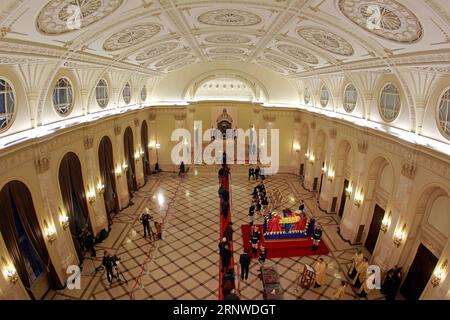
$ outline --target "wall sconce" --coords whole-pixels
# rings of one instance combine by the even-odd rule
[[[103,194],[105,190],[105,186],[102,182],[101,179],[99,179],[96,187],[97,191],[100,195],[104,195]]]
[[[322,173],[326,175],[328,170],[326,164],[324,164],[321,170],[322,170]]]
[[[44,229],[45,227],[44,233],[48,241],[52,244],[56,239],[56,230],[54,226],[53,225],[49,225],[45,219],[44,220]]]
[[[128,165],[125,161],[122,165],[122,168],[125,172],[128,168]]]
[[[364,197],[363,194],[362,189],[361,191],[357,191],[355,194],[354,201],[355,206],[359,208],[362,205]]]
[[[390,226],[391,222],[391,213],[390,211],[384,215],[381,226],[380,225],[381,232],[382,230],[385,234],[386,233]]]
[[[308,160],[310,164],[314,164],[315,158],[314,154],[312,153],[310,153],[308,159]]]
[[[138,162],[141,156],[140,157],[140,152],[138,151],[136,151],[134,155],[134,158],[136,162]]]
[[[299,144],[295,144],[294,147],[294,151],[298,153],[301,151],[301,146]]]
[[[335,176],[335,172],[334,170],[330,168],[329,170],[328,168],[328,172],[327,175],[328,181],[332,182],[333,181]]]
[[[152,150],[153,149],[153,145],[150,141],[147,146],[149,150]]]
[[[446,259],[444,263],[437,267],[433,273],[432,277],[431,278],[431,284],[434,286],[432,287],[437,287],[443,279],[447,269],[448,265],[448,260]]]
[[[69,226],[69,219],[68,215],[59,208],[59,221],[64,230],[66,230]]]
[[[87,197],[88,201],[91,205],[96,202],[96,196],[94,191],[89,189],[88,187]]]
[[[156,149],[160,149],[161,148],[161,144],[157,143],[155,145]]]
[[[345,195],[348,199],[352,194],[353,190],[352,185],[350,182],[349,184],[345,190]]]
[[[122,174],[122,167],[120,165],[116,168],[115,173],[118,178],[121,178]]]
[[[401,229],[397,229],[396,233],[395,233],[393,241],[396,246],[399,247],[402,243],[405,237],[406,233],[406,222]]]
[[[5,277],[6,278],[13,284],[15,284],[19,279],[19,277],[15,268],[13,264],[11,263],[8,264],[5,258],[2,256],[1,258],[3,273]]]

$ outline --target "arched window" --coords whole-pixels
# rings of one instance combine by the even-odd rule
[[[9,82],[3,79],[0,79],[0,132],[4,132],[9,128],[12,123],[14,117],[15,105],[15,95],[12,87]]]
[[[320,94],[320,102],[322,106],[322,107],[326,107],[328,105],[329,99],[329,92],[325,85],[323,86],[322,86]]]
[[[400,111],[401,101],[399,92],[397,88],[392,84],[387,84],[383,89],[381,93],[379,104],[379,110],[382,117],[385,121],[390,122],[396,119]]]
[[[147,98],[147,89],[145,85],[142,88],[140,93],[142,102],[145,102]]]
[[[356,89],[353,84],[348,84],[345,89],[344,93],[344,97],[343,106],[346,112],[349,113],[353,112],[356,106],[357,100],[357,93]]]
[[[310,93],[308,88],[305,88],[304,93],[304,101],[307,106],[310,102],[310,98],[311,99]]]
[[[438,113],[438,125],[440,129],[442,134],[448,139],[450,139],[450,88],[448,88],[441,97],[439,104]]]
[[[96,100],[100,108],[105,108],[108,104],[109,98],[108,87],[107,82],[103,79],[101,79],[98,83],[96,89]]]
[[[72,110],[73,106],[73,91],[72,86],[70,82],[67,78],[60,78],[56,83],[53,92],[53,104],[56,112],[60,115],[65,116],[69,114]]]
[[[129,83],[127,82],[123,90],[122,94],[124,102],[128,105],[130,103],[131,99],[131,88]]]

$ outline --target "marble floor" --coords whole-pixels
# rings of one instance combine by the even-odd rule
[[[190,170],[189,176],[181,180],[175,173],[162,173],[150,177],[148,183],[136,193],[133,199],[134,204],[116,215],[113,220],[112,229],[108,238],[96,246],[97,258],[86,258],[83,264],[80,290],[69,290],[51,291],[46,295],[45,299],[88,299],[92,300],[129,299],[182,299],[191,300],[218,299],[218,290],[219,258],[217,245],[219,240],[219,211],[217,168],[210,166],[199,166]],[[351,245],[341,239],[336,231],[340,221],[337,215],[325,213],[318,209],[314,194],[303,189],[297,175],[280,174],[269,178],[265,182],[267,190],[277,188],[282,192],[284,200],[282,207],[297,208],[301,198],[305,201],[308,210],[322,226],[324,231],[323,238],[330,250],[329,255],[322,256],[328,265],[327,276],[327,284],[319,288],[301,289],[297,291],[296,281],[299,270],[303,269],[303,264],[313,264],[320,256],[268,259],[266,264],[275,264],[278,271],[285,299],[313,300],[320,299],[330,299],[339,284],[341,279],[345,279],[352,254],[360,247]],[[256,182],[247,180],[247,166],[233,166],[231,179],[232,215],[234,238],[235,261],[239,261],[243,246],[240,225],[248,223],[248,210],[250,195]],[[163,239],[153,242],[143,236],[143,229],[138,217],[145,207],[164,217],[163,232]],[[251,263],[249,280],[237,282],[241,299],[255,300],[262,299],[262,281],[257,277],[259,266],[255,261]],[[124,279],[120,282],[116,279],[110,286],[103,271],[96,272],[95,268],[100,265],[104,249],[121,257],[120,267]],[[346,292],[345,299],[358,299],[350,285]],[[378,291],[374,290],[369,294],[369,299],[383,299]]]

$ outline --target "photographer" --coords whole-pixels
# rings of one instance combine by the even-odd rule
[[[104,256],[102,261],[102,265],[104,266],[106,271],[107,277],[109,283],[112,284],[113,274],[113,264],[110,253],[108,251],[104,251]]]

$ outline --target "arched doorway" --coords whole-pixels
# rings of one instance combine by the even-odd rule
[[[104,186],[104,191],[103,196],[107,215],[109,224],[110,226],[112,223],[112,215],[119,211],[119,205],[118,200],[114,170],[113,152],[111,140],[106,136],[102,138],[102,139],[99,145],[98,153],[99,161],[99,165],[102,182]]]
[[[41,299],[50,288],[59,289],[63,287],[49,256],[33,203],[32,195],[26,185],[18,181],[11,181],[3,187],[0,193],[0,230],[10,257],[23,284],[32,299]]]
[[[447,211],[450,206],[450,194],[440,186],[431,186],[420,192],[415,211],[415,219],[417,219],[417,228],[412,228],[406,241],[414,239],[414,243],[408,255],[409,257],[403,269],[406,276],[400,290],[400,292],[406,300],[417,300],[421,298],[430,299],[430,290],[427,297],[425,290],[438,263],[439,257],[443,252],[445,245],[450,237],[450,216]]]
[[[143,154],[142,162],[143,164],[143,170],[145,181],[147,181],[147,175],[148,177],[151,173],[151,169],[149,153],[148,148],[149,141],[148,140],[148,128],[146,120],[142,121],[141,130],[141,146],[144,153]]]
[[[81,166],[81,164],[76,154],[69,152],[63,158],[60,164],[59,171],[59,183],[65,209],[69,217],[69,226],[75,247],[80,263],[83,259],[83,250],[81,244],[84,235],[87,231],[92,232],[89,217],[88,205],[87,205]]]
[[[137,191],[137,183],[135,173],[134,150],[133,133],[131,128],[127,127],[124,134],[124,151],[125,159],[127,166],[126,172],[127,182],[130,199],[132,198],[134,192]]]

